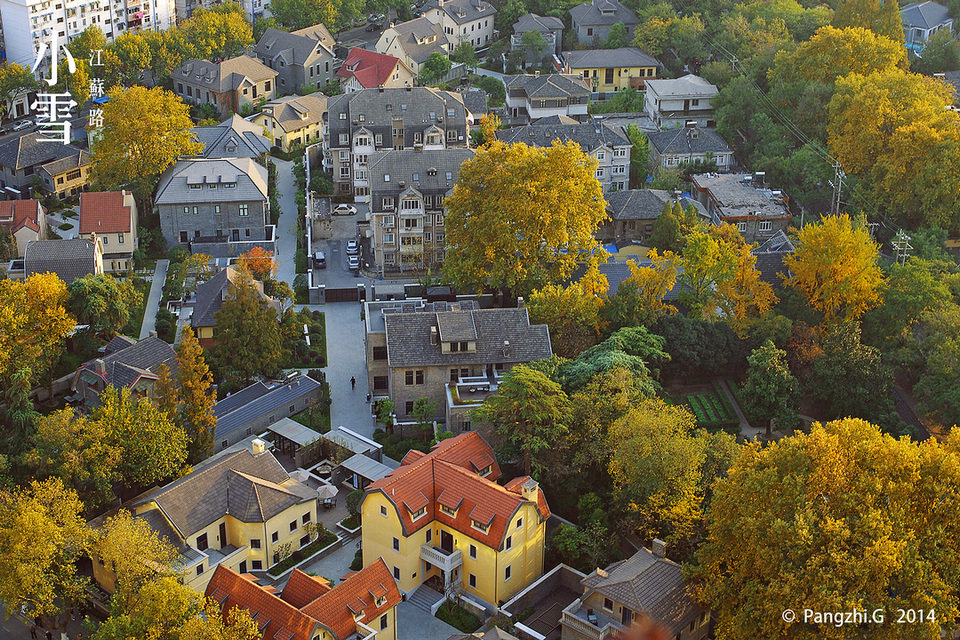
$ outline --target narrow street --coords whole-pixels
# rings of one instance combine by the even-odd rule
[[[277,279],[287,282],[292,288],[296,272],[295,258],[297,243],[297,207],[295,199],[297,188],[295,179],[292,172],[294,162],[282,160],[278,158],[270,158],[278,170],[277,181],[278,200],[281,211],[277,227]]]

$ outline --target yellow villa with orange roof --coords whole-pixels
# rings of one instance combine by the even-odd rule
[[[411,450],[404,458],[400,467],[384,478],[369,485],[362,505],[363,557],[364,567],[383,559],[402,591],[411,592],[428,580],[488,604],[501,604],[539,578],[543,571],[546,522],[550,513],[545,497],[537,482],[527,476],[516,478],[503,485],[495,483],[501,474],[490,445],[477,433],[469,432],[438,443],[429,454]]]

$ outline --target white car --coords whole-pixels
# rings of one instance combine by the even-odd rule
[[[13,125],[12,130],[15,131],[20,131],[35,125],[34,121],[28,120],[23,120]]]
[[[345,204],[338,204],[332,211],[332,215],[355,215],[357,212],[357,208],[351,205]]]
[[[359,251],[359,245],[357,240],[348,240],[346,247],[346,252],[348,256],[354,256],[358,255]]]
[[[349,270],[354,271],[359,271],[359,265],[360,267],[359,259],[359,255],[349,255],[348,258],[348,266]]]

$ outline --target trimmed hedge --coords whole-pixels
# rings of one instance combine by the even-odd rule
[[[721,429],[735,432],[739,430],[739,419],[731,404],[716,382],[712,391],[688,394],[684,400],[696,417],[699,426],[708,430]]]

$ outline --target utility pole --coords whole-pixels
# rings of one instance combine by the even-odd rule
[[[833,163],[835,174],[834,180],[828,183],[833,187],[832,212],[832,215],[838,215],[840,208],[842,188],[845,175],[838,160]]]
[[[903,265],[910,256],[910,252],[914,248],[909,244],[910,238],[903,229],[900,229],[891,244],[895,251],[895,258],[898,263]]]

